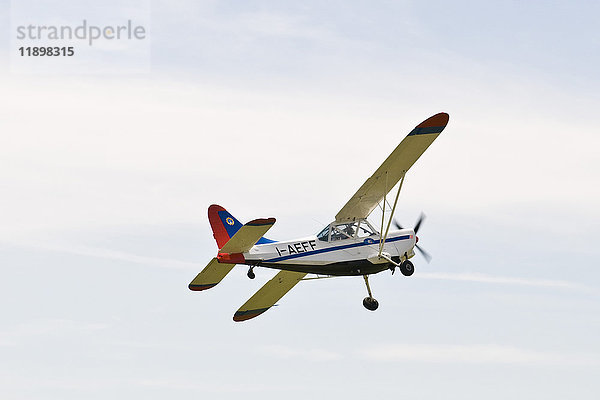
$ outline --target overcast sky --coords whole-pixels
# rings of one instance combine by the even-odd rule
[[[389,397],[415,399],[598,398],[600,366],[600,213],[599,100],[600,40],[598,2],[420,2],[130,1],[84,2],[15,0],[1,3],[0,145],[0,398],[5,399],[157,398],[199,396],[232,399],[248,392],[251,397],[295,399]],[[427,215],[419,241],[434,257],[430,265],[417,255],[413,277],[383,272],[370,278],[380,307],[374,314],[361,307],[366,291],[361,277],[302,282],[272,309],[252,321],[234,324],[232,314],[275,273],[261,268],[252,282],[241,265],[211,291],[191,293],[186,286],[217,252],[206,215],[209,204],[221,204],[243,222],[260,217],[278,218],[268,236],[284,240],[319,232],[414,126],[441,110],[450,114],[448,127],[407,174],[396,217],[408,227],[423,210]],[[16,26],[24,24],[80,23],[83,19],[99,25],[131,20],[148,28],[146,41],[78,46],[79,59],[41,60],[48,68],[17,55]]]

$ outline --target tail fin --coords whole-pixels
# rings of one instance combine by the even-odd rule
[[[208,215],[210,224],[213,231],[213,235],[217,243],[219,250],[237,233],[237,231],[244,225],[239,221],[224,208],[218,205],[212,204],[208,210]],[[271,243],[275,241],[262,237],[257,243],[258,244]]]
[[[211,227],[213,231],[213,235],[217,243],[219,249],[221,249],[229,240],[243,225],[225,209],[218,205],[212,204],[208,210],[208,216]]]

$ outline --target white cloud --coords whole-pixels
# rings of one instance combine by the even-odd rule
[[[45,337],[54,336],[67,336],[73,334],[98,331],[105,329],[109,326],[104,323],[99,323],[81,322],[67,319],[47,318],[38,318],[11,327],[0,333],[0,345],[12,346],[24,341],[41,336]]]
[[[490,275],[478,273],[420,273],[414,276],[420,279],[449,280],[485,283],[531,286],[552,288],[575,289],[582,289],[589,290],[589,288],[583,285],[576,283],[567,281],[559,280],[535,279],[529,278],[507,277]]]
[[[161,388],[173,390],[188,390],[197,391],[200,393],[235,393],[264,392],[267,390],[284,390],[284,388],[280,388],[272,383],[247,383],[225,382],[221,383],[198,380],[197,377],[172,377],[170,378],[158,377],[154,379],[141,379],[132,381],[131,385],[153,388]]]
[[[70,244],[60,244],[48,242],[18,241],[2,241],[7,244],[27,248],[63,253],[120,261],[124,261],[137,264],[142,264],[155,267],[175,269],[198,269],[201,265],[192,262],[156,257],[142,256],[130,253],[108,249],[78,245]]]
[[[340,359],[342,356],[338,353],[326,349],[314,348],[293,347],[281,345],[264,345],[266,346],[261,346],[259,350],[261,354],[267,354],[273,357],[285,359],[294,359],[315,362],[326,362]]]
[[[534,117],[522,115],[536,88],[528,88],[515,105],[498,111],[492,107],[514,94],[488,83],[486,93],[475,104],[468,93],[460,96],[460,82],[448,80],[440,90],[440,96],[425,111],[424,102],[410,103],[418,85],[408,85],[407,99],[396,100],[372,97],[365,100],[333,92],[297,95],[292,84],[287,90],[255,92],[203,84],[185,85],[172,81],[135,79],[124,86],[118,81],[89,80],[84,84],[63,80],[32,80],[8,80],[0,98],[0,105],[5,111],[0,182],[5,188],[0,210],[3,223],[0,234],[12,237],[14,233],[70,227],[199,220],[209,204],[235,198],[236,204],[255,209],[262,207],[280,213],[296,210],[314,214],[327,209],[333,215],[384,159],[409,129],[442,107],[452,114],[448,128],[409,174],[401,200],[401,207],[414,207],[426,201],[429,208],[435,203],[445,210],[494,215],[494,208],[520,203],[535,204],[540,213],[548,204],[596,215],[599,196],[597,185],[590,184],[600,171],[593,149],[598,139],[588,129],[595,121],[573,122],[568,109],[562,117],[548,122],[548,113],[538,108]],[[324,173],[323,161],[334,154],[344,166],[343,171],[336,169]],[[564,141],[565,130],[576,130],[579,140]],[[567,150],[569,164],[556,162]],[[518,132],[518,146],[509,132]],[[453,103],[442,100],[454,92]],[[545,225],[553,225],[547,217]]]
[[[197,270],[204,265],[200,263],[167,258],[146,256],[104,248],[86,246],[70,243],[62,243],[45,240],[19,240],[13,239],[0,241],[8,245],[41,250],[107,259],[151,266],[161,268],[191,270]],[[419,279],[461,281],[466,282],[538,287],[587,291],[595,291],[591,287],[578,283],[569,281],[532,278],[510,277],[476,273],[457,273],[421,272],[413,277]],[[290,350],[274,348],[270,350],[281,350],[278,354],[291,355]]]
[[[481,364],[507,364],[530,365],[571,366],[578,365],[600,365],[599,355],[589,354],[567,354],[536,351],[510,346],[492,344],[472,345],[419,344],[388,344],[367,348],[358,353],[363,357],[372,361],[402,361],[432,363],[458,363]]]

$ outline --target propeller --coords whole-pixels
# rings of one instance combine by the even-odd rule
[[[432,256],[420,246],[418,244],[414,244],[416,248],[429,264],[430,260],[431,262]],[[421,213],[421,214],[415,225],[414,229],[415,235],[416,235],[426,217],[424,213]],[[393,221],[397,229],[404,229],[395,218]],[[418,243],[418,236],[416,240]]]
[[[426,217],[424,213],[422,211],[421,214],[415,226],[414,230],[415,234],[417,234],[420,227],[422,223]]]
[[[420,246],[417,243],[415,246],[417,250],[418,250],[428,263],[431,261],[432,257],[431,255]]]

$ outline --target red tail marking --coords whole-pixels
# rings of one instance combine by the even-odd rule
[[[219,249],[223,247],[227,242],[230,238],[218,215],[218,211],[227,211],[222,207],[214,204],[209,207],[208,212],[208,216],[211,227],[213,231],[213,235],[217,243]]]
[[[225,253],[220,253],[217,255],[217,259],[219,263],[238,264],[243,264],[245,263],[245,259],[242,253],[231,253],[233,254]]]

